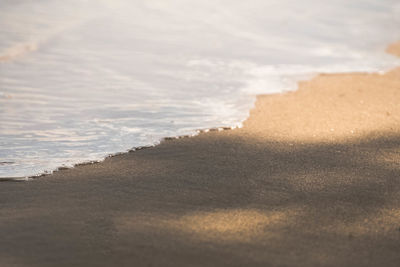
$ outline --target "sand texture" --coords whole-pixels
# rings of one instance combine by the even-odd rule
[[[80,166],[27,182],[0,182],[0,266],[400,266],[400,68],[384,74],[353,74],[321,75],[309,81],[301,82],[299,91],[278,95],[259,96],[249,118],[242,129],[206,133],[195,137],[164,141],[161,145],[113,157],[98,164]],[[387,51],[399,54],[400,43],[390,47]]]

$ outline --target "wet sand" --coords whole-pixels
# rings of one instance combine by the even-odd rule
[[[256,105],[242,129],[205,133],[193,138],[184,138],[165,141],[158,146],[113,157],[98,164],[80,166],[27,182],[0,182],[0,266],[400,266],[400,67],[385,74],[351,74],[321,75],[309,81],[301,82],[298,91],[286,94],[259,96]],[[388,52],[400,54],[400,43],[389,47]]]

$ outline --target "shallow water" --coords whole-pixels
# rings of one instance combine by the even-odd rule
[[[197,129],[240,126],[254,102],[256,94],[273,93],[296,89],[298,79],[306,79],[317,73],[344,72],[370,72],[383,71],[400,65],[399,59],[384,53],[386,45],[400,38],[400,3],[396,0],[370,0],[296,1],[292,0],[216,1],[130,1],[70,0],[16,1],[6,0],[0,3],[0,177],[23,177],[51,171],[61,166],[72,166],[76,163],[102,159],[109,154],[126,151],[133,147],[156,144],[163,137],[195,134]]]

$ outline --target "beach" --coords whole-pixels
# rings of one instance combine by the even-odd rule
[[[204,132],[197,136],[165,140],[159,145],[111,157],[100,163],[82,165],[24,182],[0,182],[0,266],[398,266],[400,262],[400,94],[400,67],[383,74],[322,74],[308,81],[300,81],[298,91],[279,94],[259,96],[242,129]],[[388,47],[388,52],[400,56],[400,43]]]

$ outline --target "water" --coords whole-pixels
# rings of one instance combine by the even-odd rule
[[[400,3],[396,0],[304,0],[263,0],[243,1],[223,0],[183,1],[61,0],[26,1],[22,0],[1,0],[0,8],[0,177],[23,177],[51,171],[61,166],[72,166],[77,163],[103,159],[107,155],[135,147],[156,144],[162,137],[195,134],[197,129],[240,126],[253,104],[256,94],[273,93],[296,89],[296,82],[322,72],[368,72],[383,71],[400,65],[399,59],[384,53],[386,45],[400,39]]]

